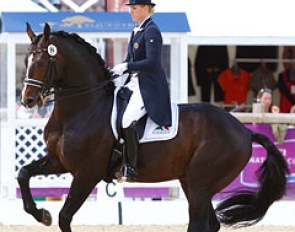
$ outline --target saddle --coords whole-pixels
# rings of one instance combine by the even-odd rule
[[[137,123],[137,132],[139,136],[139,143],[145,143],[159,141],[163,141],[173,139],[177,135],[179,119],[179,111],[178,106],[175,102],[171,104],[172,119],[172,123],[171,127],[160,126],[153,121],[148,115],[143,116]],[[128,88],[123,87],[123,91],[121,87],[116,87],[114,94],[114,99],[117,99],[113,103],[113,107],[111,117],[111,125],[112,129],[115,139],[119,142],[121,136],[120,136],[122,132],[121,123],[124,111],[127,105],[129,100],[132,93]],[[122,95],[125,102],[125,103],[119,102],[123,100],[122,99]]]

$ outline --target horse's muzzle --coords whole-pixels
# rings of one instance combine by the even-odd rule
[[[25,100],[21,99],[21,103],[24,107],[29,108],[33,108],[36,104],[36,100],[32,97],[26,97],[28,98],[23,99]]]
[[[27,108],[32,108],[36,106],[37,104],[39,108],[40,107],[44,105],[44,100],[42,96],[37,96],[39,97],[27,97],[23,100],[22,98],[21,103],[22,105]]]

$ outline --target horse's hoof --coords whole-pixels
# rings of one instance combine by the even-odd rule
[[[121,183],[126,182],[127,178],[125,176],[124,177],[122,172],[116,172],[114,175],[118,183]]]
[[[122,183],[127,182],[127,177],[123,176],[122,177],[117,179],[118,184],[119,183]]]
[[[52,223],[52,219],[51,215],[49,211],[44,209],[40,209],[42,210],[42,223],[46,226],[50,226]]]
[[[122,177],[123,176],[122,172],[118,171],[116,173],[115,171],[114,177],[117,179]]]

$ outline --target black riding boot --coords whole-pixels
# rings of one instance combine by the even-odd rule
[[[137,170],[136,172],[137,165],[138,145],[138,138],[136,130],[136,122],[133,122],[128,128],[124,129],[123,130],[124,137],[126,146],[127,151],[125,155],[125,161],[126,167],[125,173],[124,173],[127,179],[127,181],[132,182],[136,181],[137,175]]]

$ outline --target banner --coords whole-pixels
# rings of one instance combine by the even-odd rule
[[[252,130],[263,134],[269,137],[274,143],[278,148],[282,154],[289,165],[290,173],[288,177],[287,192],[285,198],[288,199],[295,199],[295,127],[290,127],[287,129],[283,144],[278,144],[277,140],[273,134],[271,124],[245,124],[246,127]],[[237,178],[226,188],[219,193],[220,194],[215,195],[214,199],[222,199],[226,197],[230,193],[234,190],[238,188],[245,188],[245,187],[254,189],[258,187],[256,172],[262,165],[266,158],[266,150],[260,145],[253,143],[253,150],[252,155],[248,163]]]
[[[22,13],[8,12],[4,12],[1,14],[2,28],[2,32],[8,32],[13,33],[26,31],[26,22],[29,22],[34,31],[38,32],[42,32],[46,22],[51,26],[52,31],[63,31],[80,33],[85,32],[126,32],[130,33],[137,24],[138,23],[132,21],[131,15],[127,12],[85,12],[81,13],[71,12],[62,12],[56,13],[50,12],[46,13],[26,12]],[[189,25],[185,12],[167,13],[163,12],[153,14],[153,19],[159,27],[162,32],[169,32],[186,33],[191,31]]]

